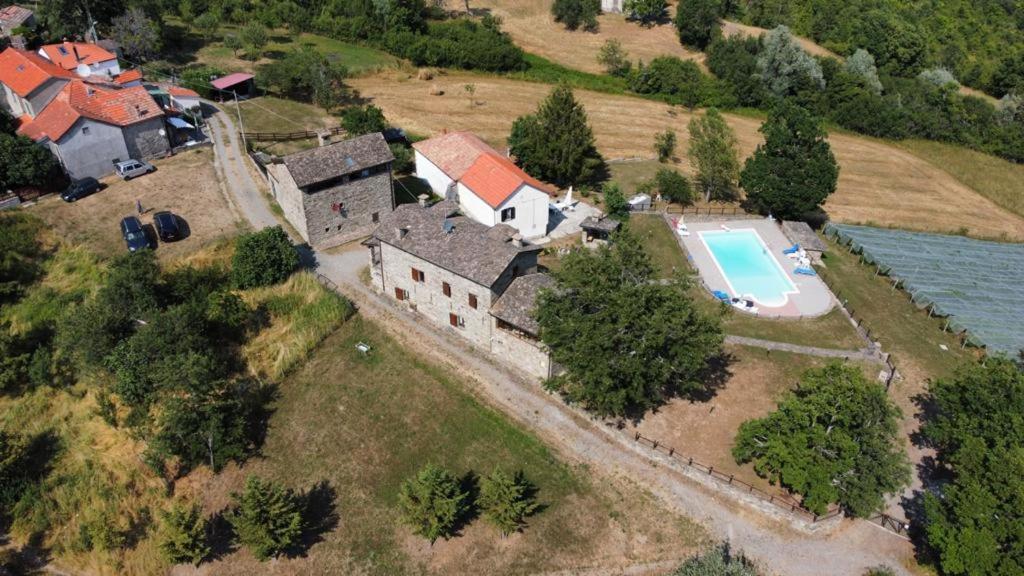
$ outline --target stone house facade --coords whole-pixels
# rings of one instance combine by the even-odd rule
[[[369,248],[371,281],[375,289],[415,310],[436,325],[441,326],[531,376],[542,379],[550,376],[550,363],[547,352],[537,340],[516,333],[516,327],[493,316],[496,305],[504,299],[507,307],[522,309],[523,305],[513,306],[510,289],[521,283],[523,277],[546,276],[536,272],[540,246],[525,245],[512,227],[505,225],[488,227],[459,214],[457,204],[446,201],[430,206],[423,204],[402,205],[385,218],[364,245]]]
[[[369,235],[383,218],[394,210],[395,202],[391,166],[394,158],[381,133],[374,133],[273,159],[267,166],[267,176],[273,196],[281,207],[287,219],[310,245],[321,249],[339,245]]]

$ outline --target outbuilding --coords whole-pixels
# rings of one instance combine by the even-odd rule
[[[789,240],[794,244],[799,244],[800,248],[806,252],[809,259],[814,263],[820,263],[822,254],[827,248],[825,244],[807,223],[798,221],[782,221],[781,226],[784,233]]]
[[[211,85],[215,90],[218,95],[222,102],[226,96],[230,95],[234,98],[249,98],[256,95],[254,75],[245,73],[234,73],[212,80]]]

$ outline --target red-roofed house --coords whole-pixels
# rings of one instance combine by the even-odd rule
[[[0,105],[15,117],[25,115],[36,116],[71,79],[75,78],[74,74],[67,72],[35,53],[11,48],[0,52]]]
[[[95,44],[78,42],[63,42],[59,44],[46,45],[39,49],[39,54],[65,70],[75,73],[84,78],[90,78],[96,76],[109,80],[122,73],[116,55]]]
[[[143,75],[140,69],[134,69],[125,71],[114,77],[112,80],[116,84],[127,87],[142,85]]]
[[[471,132],[454,132],[413,144],[417,176],[426,181],[437,196],[458,202],[461,211],[472,219],[489,226],[502,223],[512,226],[525,238],[543,237],[547,232],[549,203],[554,190],[526,173],[505,156],[498,153]]]

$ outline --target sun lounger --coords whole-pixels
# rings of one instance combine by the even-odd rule
[[[739,298],[732,298],[729,303],[734,307],[745,312],[756,314],[759,310],[752,300],[745,299]]]
[[[817,274],[813,268],[805,267],[799,267],[794,270],[794,274],[798,274],[810,276],[814,276]]]
[[[723,291],[716,290],[712,292],[716,298],[722,301],[729,302],[731,297]]]
[[[796,253],[801,249],[799,244],[795,244],[791,247],[783,250],[782,252],[785,254],[792,254]]]

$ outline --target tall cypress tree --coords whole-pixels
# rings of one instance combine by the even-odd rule
[[[566,84],[555,87],[535,114],[520,117],[514,122],[509,140],[510,149],[518,164],[531,175],[561,186],[591,182],[599,177],[605,164],[595,145],[593,133],[588,123],[585,109],[575,98],[571,89]]]
[[[839,168],[818,120],[802,107],[780,100],[760,129],[766,139],[746,161],[740,176],[740,184],[746,192],[748,203],[762,214],[770,213],[782,219],[804,219],[812,215],[836,188]]]

